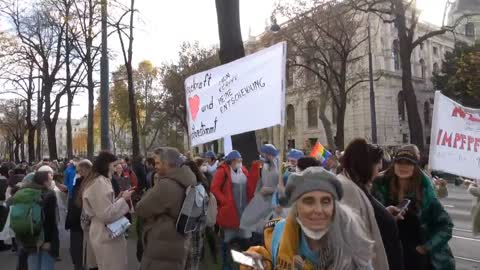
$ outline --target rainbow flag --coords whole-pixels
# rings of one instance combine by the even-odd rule
[[[317,142],[314,147],[310,153],[310,157],[316,158],[319,159],[323,166],[325,165],[327,161],[332,155],[329,151],[325,149],[323,145],[318,142]]]

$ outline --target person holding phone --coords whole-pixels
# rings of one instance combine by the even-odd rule
[[[111,238],[106,225],[114,222],[118,220],[128,213],[130,209],[128,203],[131,199],[133,190],[127,190],[123,192],[116,199],[111,182],[111,178],[114,171],[114,165],[117,160],[116,156],[107,151],[101,151],[93,162],[92,173],[82,183],[80,193],[82,197],[82,204],[84,215],[89,220],[88,239],[97,262],[99,270],[107,270],[111,269],[124,270],[128,270],[127,253],[127,243],[124,235]]]
[[[285,189],[285,207],[292,207],[287,218],[280,220],[273,220],[266,224],[264,232],[264,246],[256,246],[249,248],[245,255],[252,258],[252,261],[238,256],[232,256],[238,258],[237,263],[241,264],[240,269],[264,269],[268,270],[279,269],[303,269],[368,270],[372,269],[371,261],[374,255],[373,250],[373,241],[367,237],[362,221],[350,208],[339,203],[343,196],[343,189],[336,176],[320,167],[311,167],[300,173],[294,173],[290,175]],[[262,260],[262,266],[258,267],[258,260]]]
[[[451,218],[438,199],[428,177],[420,170],[418,157],[411,147],[406,146],[400,148],[395,155],[394,163],[384,174],[373,182],[372,193],[396,218],[403,247],[405,269],[412,269],[421,270],[425,269],[442,270],[455,270],[455,261],[448,243],[452,236],[453,224]]]

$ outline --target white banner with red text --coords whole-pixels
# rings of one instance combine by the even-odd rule
[[[431,135],[431,141],[429,159],[429,164],[432,170],[436,170],[473,179],[480,179],[480,109],[474,109],[465,107],[436,91],[435,96]]]
[[[234,135],[278,125],[283,125],[285,102],[286,43],[283,42],[232,62],[188,77],[185,81],[186,105],[187,111],[189,140],[193,146],[213,141],[226,136]]]

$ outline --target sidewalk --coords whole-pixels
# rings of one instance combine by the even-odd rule
[[[61,260],[55,264],[55,269],[64,270],[73,270],[73,267],[68,249],[68,241],[64,241],[61,246],[60,254]],[[16,264],[16,255],[10,251],[4,251],[0,253],[0,261],[1,269],[10,270],[15,270]],[[136,258],[136,239],[128,239],[128,254],[129,270],[139,270],[139,265]]]

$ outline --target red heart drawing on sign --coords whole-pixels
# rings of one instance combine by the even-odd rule
[[[195,121],[197,115],[199,111],[200,102],[200,98],[196,95],[194,96],[189,98],[189,104],[191,116],[194,121]]]

